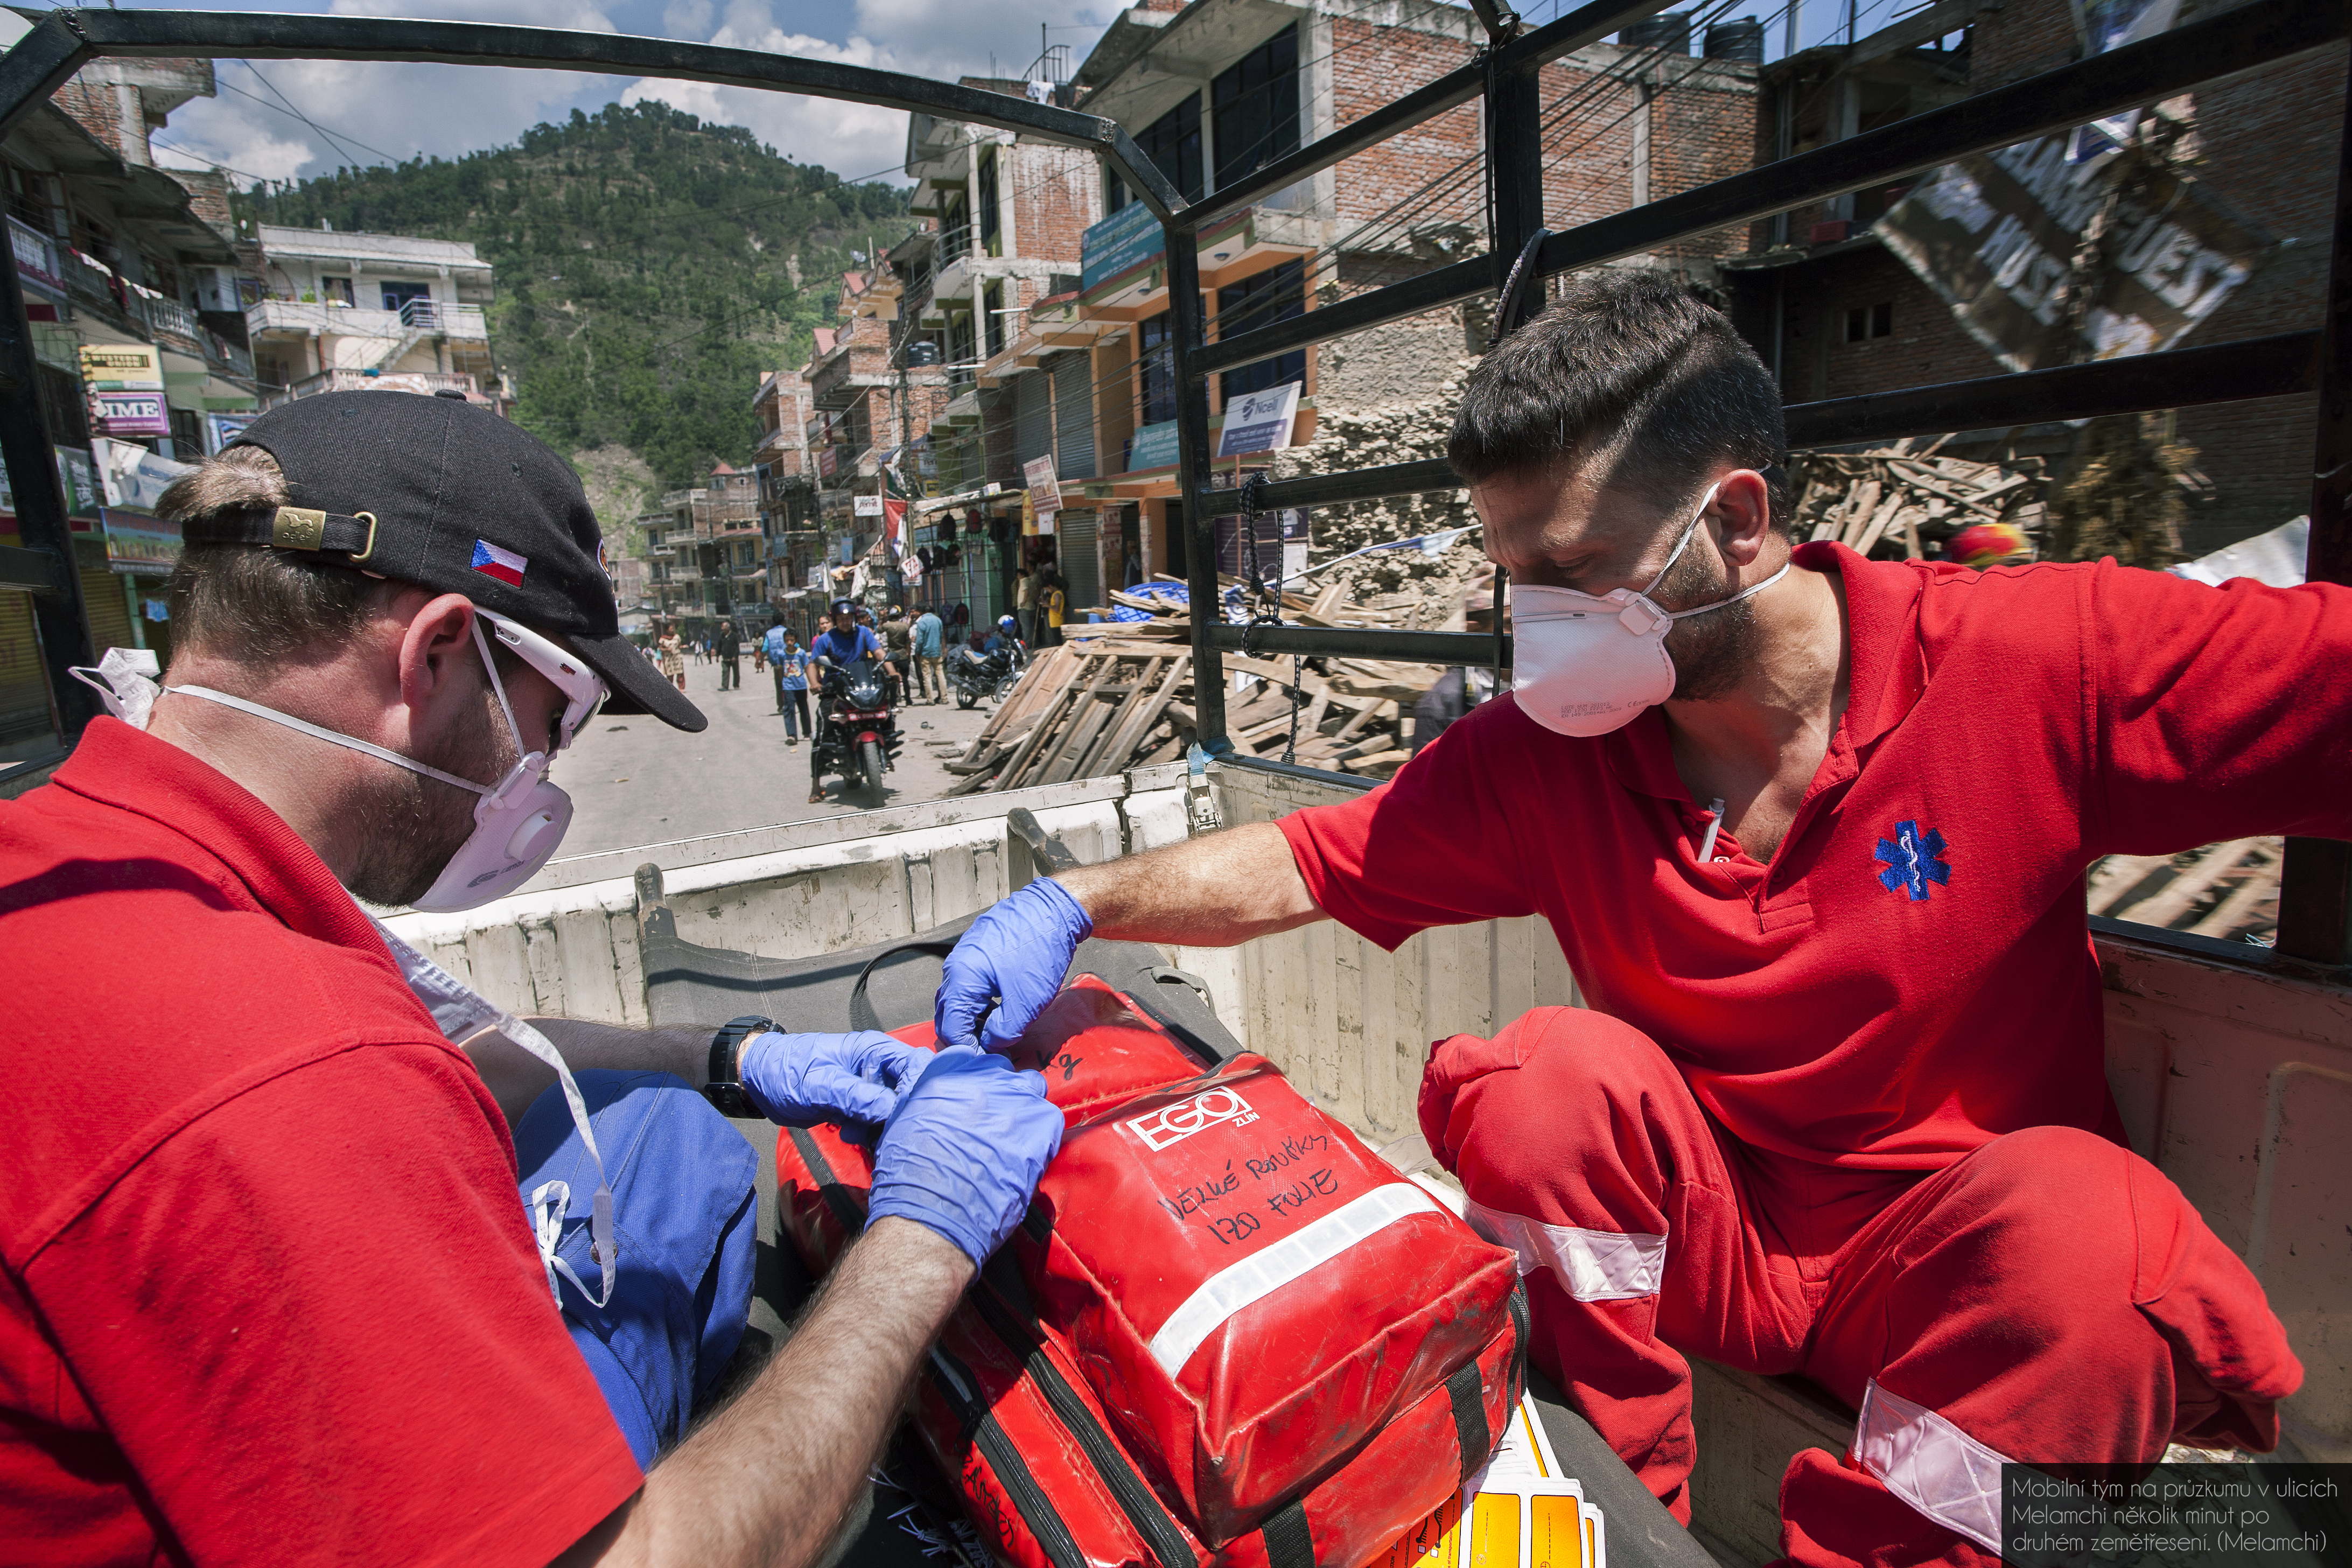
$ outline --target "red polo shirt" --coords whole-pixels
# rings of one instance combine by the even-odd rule
[[[2101,855],[2171,853],[2217,840],[2273,833],[2352,838],[2352,725],[2336,674],[2352,666],[2352,591],[2322,585],[2278,591],[2244,579],[2219,588],[2105,563],[1990,569],[1874,563],[1826,542],[1798,550],[1801,568],[1843,574],[1853,676],[1849,706],[1777,856],[1759,863],[1726,831],[1701,863],[1706,820],[1675,772],[1660,710],[1608,736],[1577,740],[1541,729],[1506,697],[1459,721],[1386,784],[1350,803],[1298,812],[1281,823],[1309,889],[1322,910],[1384,949],[1431,925],[1541,913],[1551,924],[1589,1004],[1641,1029],[1670,1053],[1703,1105],[1744,1142],[1803,1159],[1860,1168],[1937,1169],[2001,1132],[2051,1123],[2120,1134],[2104,1081],[2101,984],[2086,933],[2084,872]]]
[[[100,718],[50,785],[0,807],[0,982],[8,1012],[0,1138],[9,1165],[0,1193],[0,1558],[62,1564],[162,1561],[545,1563],[633,1493],[641,1473],[553,1305],[524,1218],[509,1129],[475,1071],[415,1001],[368,921],[301,838],[248,792],[175,747]]]

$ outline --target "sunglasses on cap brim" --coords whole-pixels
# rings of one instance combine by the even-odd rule
[[[557,687],[566,700],[556,724],[555,750],[565,750],[609,694],[605,683],[577,658],[550,639],[501,615],[476,606],[476,614],[488,623],[498,641]]]

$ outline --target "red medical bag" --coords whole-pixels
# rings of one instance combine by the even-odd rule
[[[1071,1126],[1023,1226],[990,1261],[943,1332],[918,1393],[917,1423],[993,1552],[1016,1568],[1357,1568],[1453,1495],[1488,1458],[1521,1391],[1526,1330],[1513,1254],[1490,1245],[1297,1092],[1273,1064],[1245,1054],[1212,1068],[1098,978],[1080,975],[1031,1026],[1013,1059],[1041,1073]],[[786,1131],[778,1146],[782,1227],[814,1272],[824,1272],[861,1229],[871,1157],[825,1128]],[[928,1045],[927,1027],[899,1033]]]

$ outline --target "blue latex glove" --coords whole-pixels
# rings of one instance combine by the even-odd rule
[[[867,1224],[885,1217],[913,1219],[951,1241],[980,1267],[1021,1221],[1042,1173],[1058,1148],[1066,1122],[1062,1112],[1047,1101],[1041,1075],[1016,1069],[1003,1058],[968,1048],[941,1051],[933,1057],[894,1118],[884,1127],[877,1151]]]
[[[886,1122],[898,1109],[933,1054],[879,1032],[782,1034],[772,1030],[744,1042],[739,1051],[739,1075],[750,1098],[769,1120],[789,1126],[806,1127],[819,1123]]]
[[[1093,931],[1093,923],[1076,898],[1053,879],[1041,877],[990,908],[965,932],[947,959],[934,1014],[939,1042],[947,1047],[979,1045],[992,1050],[1010,1050],[1031,1022],[1057,994],[1076,950]]]

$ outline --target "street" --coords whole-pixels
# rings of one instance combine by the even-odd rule
[[[880,803],[845,789],[837,776],[828,777],[824,805],[808,805],[808,742],[787,746],[782,721],[775,712],[772,674],[753,671],[750,656],[742,658],[743,687],[722,692],[718,688],[719,666],[688,661],[687,693],[710,721],[698,735],[677,731],[646,715],[600,715],[558,763],[551,776],[572,796],[576,814],[559,853],[568,858],[625,847],[655,847],[674,841],[936,799],[958,781],[938,761],[959,754],[989,719],[991,705],[962,710],[952,700],[900,710],[899,723],[906,741]]]

